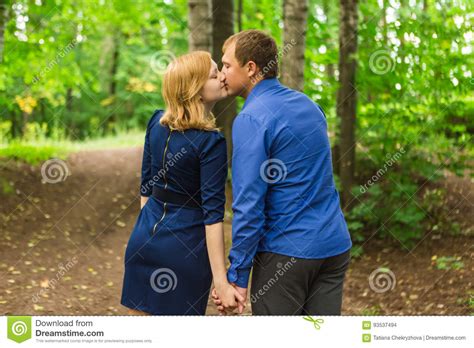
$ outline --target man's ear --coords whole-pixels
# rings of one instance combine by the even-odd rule
[[[254,61],[249,61],[247,64],[247,69],[248,77],[251,78],[257,76],[258,72],[258,68]]]

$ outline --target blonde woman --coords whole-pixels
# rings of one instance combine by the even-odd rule
[[[166,104],[166,110],[157,110],[149,121],[146,133],[142,168],[141,191],[141,210],[127,246],[125,257],[125,270],[121,303],[130,309],[131,314],[174,315],[205,315],[212,280],[225,308],[243,307],[244,299],[227,280],[225,265],[223,227],[225,196],[225,183],[227,175],[226,143],[222,134],[218,131],[211,110],[216,102],[226,97],[227,93],[216,64],[207,52],[196,51],[177,58],[169,66],[164,76],[162,93]]]

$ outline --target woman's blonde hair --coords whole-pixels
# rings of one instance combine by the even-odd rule
[[[161,124],[180,131],[193,128],[203,130],[217,130],[215,118],[212,113],[206,113],[204,106],[199,93],[209,78],[209,74],[211,67],[211,56],[208,52],[202,51],[194,51],[174,59],[169,65],[164,75],[162,90],[163,97],[166,105],[166,109],[160,121]]]

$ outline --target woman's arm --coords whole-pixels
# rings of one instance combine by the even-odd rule
[[[218,295],[225,309],[232,309],[237,307],[237,301],[243,305],[245,304],[245,300],[227,280],[225,261],[224,231],[222,221],[214,224],[205,226],[206,232],[206,241],[211,268],[213,276],[214,285]],[[243,307],[239,305],[239,309],[242,308]]]
[[[147,201],[148,201],[149,197],[143,196],[141,196],[141,200],[140,205],[141,203],[141,209],[143,208]]]
[[[210,262],[215,286],[217,288],[228,283],[226,275],[225,259],[224,240],[223,222],[219,222],[214,224],[205,226],[206,232],[206,240],[209,257]]]

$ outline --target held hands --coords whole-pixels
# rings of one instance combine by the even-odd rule
[[[216,305],[220,315],[226,315],[231,312],[236,308],[238,308],[238,313],[242,314],[244,309],[246,306],[245,302],[247,297],[247,288],[242,288],[232,283],[232,284],[227,283],[219,289],[217,286],[212,290],[212,298],[215,305]]]

